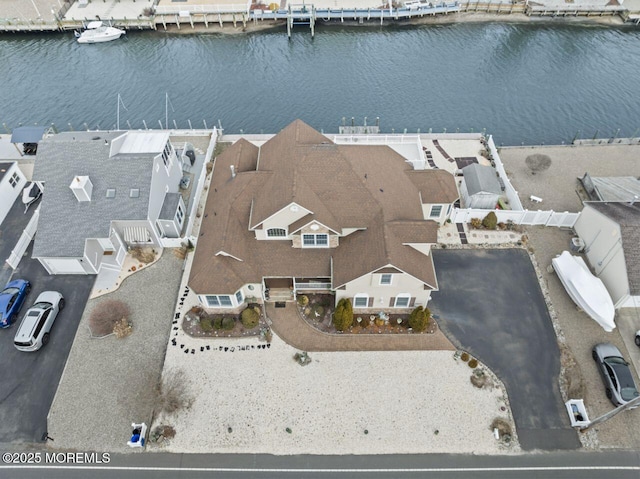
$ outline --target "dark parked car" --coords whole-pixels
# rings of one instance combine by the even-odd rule
[[[17,279],[8,283],[0,293],[0,328],[8,328],[16,319],[31,288],[30,282],[22,279]]]
[[[614,405],[619,406],[624,404],[638,397],[639,393],[633,379],[629,366],[616,346],[608,343],[601,343],[594,346],[592,353],[592,358],[596,361],[604,383],[606,395]]]

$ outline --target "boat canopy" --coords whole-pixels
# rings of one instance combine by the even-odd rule
[[[103,27],[103,22],[101,21],[92,21],[87,24],[86,29],[96,29],[101,27],[102,25]]]

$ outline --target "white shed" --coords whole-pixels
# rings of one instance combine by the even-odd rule
[[[10,210],[16,199],[20,194],[26,183],[26,179],[16,162],[2,162],[0,165],[0,225]]]
[[[465,167],[462,169],[463,177],[461,188],[461,194],[466,208],[483,209],[494,209],[502,192],[501,186],[494,168],[475,163]]]

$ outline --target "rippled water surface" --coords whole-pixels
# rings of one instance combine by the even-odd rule
[[[115,126],[117,94],[121,94],[127,110],[121,109],[121,126],[141,127],[144,119],[150,128],[165,120],[165,91],[170,95],[169,122],[182,127],[201,126],[204,118],[209,126],[221,119],[226,132],[275,132],[297,117],[317,128],[336,132],[342,117],[380,117],[383,131],[427,131],[488,129],[499,143],[510,144],[570,141],[579,129],[583,136],[611,136],[620,128],[619,136],[632,136],[640,126],[640,97],[637,86],[640,78],[640,30],[550,25],[461,24],[407,28],[319,29],[314,40],[302,27],[288,40],[284,31],[236,36],[204,35],[183,36],[152,32],[130,32],[124,40],[98,45],[77,45],[71,33],[61,35],[0,36],[0,121],[11,128],[19,123],[54,123],[59,129],[80,128],[86,122],[90,128]]]

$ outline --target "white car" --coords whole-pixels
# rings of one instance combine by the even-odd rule
[[[56,318],[60,311],[64,308],[65,302],[64,298],[61,293],[54,291],[45,291],[39,295],[35,303],[25,314],[21,322],[14,339],[14,344],[17,349],[21,351],[36,351],[48,343],[51,329]]]

